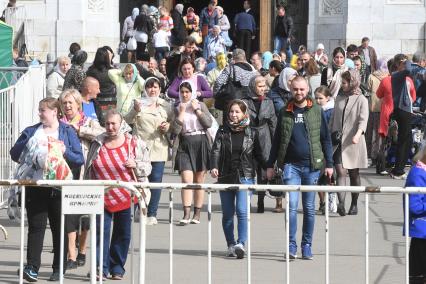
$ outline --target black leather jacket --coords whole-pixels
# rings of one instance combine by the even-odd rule
[[[238,177],[254,178],[256,175],[256,170],[257,164],[256,159],[258,158],[255,150],[254,149],[255,134],[250,127],[246,127],[243,142],[243,148],[240,159],[240,170],[237,172],[231,168],[232,147],[231,136],[231,130],[226,126],[221,126],[216,135],[214,143],[211,152],[211,169],[217,168],[219,172],[218,182],[223,184],[226,183],[236,183]]]
[[[282,17],[276,16],[275,23],[274,34],[275,36],[279,36],[291,38],[293,35],[294,28],[293,27],[293,20],[291,16],[284,15],[286,16]],[[278,31],[279,30],[278,25],[283,25],[283,29],[285,34],[279,34]]]

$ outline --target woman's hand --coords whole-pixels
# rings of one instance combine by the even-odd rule
[[[170,126],[170,124],[169,123],[164,121],[164,122],[161,123],[158,129],[159,129],[160,132],[164,134],[165,133],[167,132]]]
[[[134,109],[136,112],[140,112],[141,110],[141,102],[139,102],[139,101],[135,99],[134,102]]]
[[[353,136],[352,143],[354,144],[358,144],[359,142],[359,140],[362,134],[362,131],[358,130],[356,134]]]
[[[134,159],[129,158],[124,164],[125,167],[128,168],[136,168],[136,163]]]
[[[66,151],[66,147],[62,142],[60,145],[60,149],[63,155],[64,155],[65,151]]]
[[[198,100],[197,99],[193,99],[191,102],[191,105],[194,111],[197,111],[195,110],[200,109],[200,105]]]
[[[186,103],[182,103],[182,101],[179,105],[178,109],[179,111],[179,113],[184,113],[187,107],[187,104]]]
[[[196,91],[197,98],[202,96],[202,93],[200,91]]]
[[[219,174],[218,169],[215,168],[211,170],[210,173],[212,178],[217,178]]]
[[[274,168],[267,168],[266,175],[268,180],[270,180],[275,176],[275,172]]]

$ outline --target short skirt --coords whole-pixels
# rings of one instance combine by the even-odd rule
[[[209,170],[210,164],[210,147],[208,139],[206,134],[198,134],[200,135],[185,136],[181,135],[180,137],[179,146],[177,150],[175,162],[175,170],[179,171],[179,172],[187,170],[197,172]]]

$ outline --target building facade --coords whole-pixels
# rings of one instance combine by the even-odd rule
[[[400,52],[410,54],[420,50],[425,52],[425,30],[426,8],[425,0],[286,0],[288,7],[287,12],[295,19],[296,36],[292,47],[296,49],[299,44],[305,44],[311,52],[320,41],[324,44],[328,53],[336,46],[344,47],[352,43],[359,45],[362,37],[367,36],[380,55],[392,55]],[[17,3],[25,7],[26,12],[25,21],[25,41],[30,54],[43,60],[49,52],[52,56],[67,55],[70,43],[77,42],[89,53],[89,61],[99,46],[109,45],[115,49],[119,45],[121,24],[126,15],[130,14],[131,8],[146,3],[167,6],[170,10],[177,2],[183,2],[186,7],[193,6],[200,6],[200,2],[207,4],[209,0],[156,0],[152,1],[134,0],[28,0]],[[253,7],[259,14],[259,47],[260,51],[272,50],[272,40],[276,0],[256,0]],[[243,0],[232,0],[232,4],[242,8]],[[231,3],[226,0],[218,0],[219,4],[225,7]],[[0,7],[5,7],[7,0],[0,0]]]

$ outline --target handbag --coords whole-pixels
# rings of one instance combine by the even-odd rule
[[[134,36],[130,37],[127,43],[127,47],[126,45],[128,51],[135,51],[137,48],[137,42]]]
[[[235,99],[240,99],[244,97],[244,92],[246,88],[242,86],[240,82],[235,81],[235,69],[231,64],[230,68],[233,71],[231,71],[227,81],[220,89],[215,95],[215,105],[214,103],[215,108],[224,111],[226,111],[227,107],[227,104],[231,101]]]

